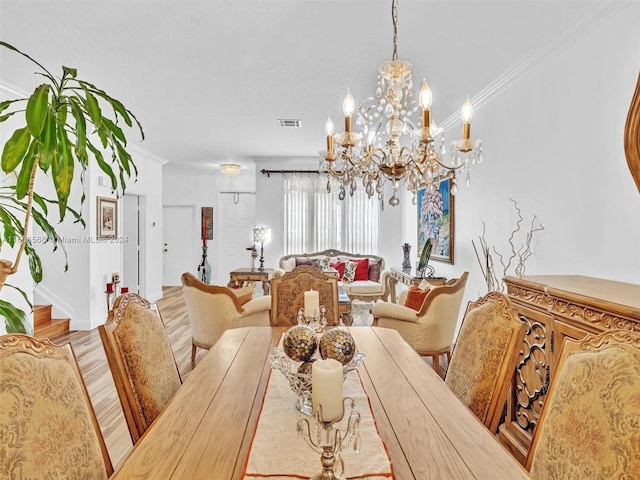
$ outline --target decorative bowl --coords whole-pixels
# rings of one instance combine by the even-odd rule
[[[297,362],[288,357],[282,348],[275,348],[273,354],[269,355],[269,360],[272,368],[282,373],[288,381],[290,387],[297,397],[296,408],[304,414],[312,416],[311,393],[311,377],[310,368],[306,367],[309,373],[300,373],[299,370],[303,364],[308,362]],[[343,366],[343,378],[346,379],[347,374],[358,367],[365,355],[364,353],[356,352],[351,361]],[[314,357],[311,361],[318,359]]]

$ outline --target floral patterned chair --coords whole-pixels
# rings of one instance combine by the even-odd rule
[[[449,357],[454,333],[469,272],[465,272],[457,279],[451,281],[445,285],[432,287],[424,299],[421,306],[417,311],[404,305],[404,295],[400,296],[399,303],[381,302],[374,304],[371,312],[374,318],[374,324],[381,327],[396,329],[407,342],[422,356],[428,356],[432,358],[432,364],[435,371],[441,375],[439,358],[445,354]]]
[[[249,326],[269,326],[270,320],[271,299],[269,295],[253,298],[253,287],[235,290],[224,286],[211,285],[204,283],[190,273],[183,273],[181,277],[183,292],[189,319],[192,338],[192,345],[191,362],[195,363],[196,348],[210,349],[227,329]]]
[[[41,341],[22,334],[0,335],[0,478],[74,478],[106,479],[114,471],[88,394],[77,364],[71,345],[57,346],[46,340]]]
[[[565,340],[537,427],[534,432],[531,446],[525,465],[534,480],[569,479],[640,479],[640,333],[623,330],[613,330],[597,335],[589,335],[580,341]]]
[[[170,342],[163,323],[156,309],[146,300],[133,293],[127,293],[117,298],[105,324],[98,327],[99,332],[133,443],[135,444],[159,414],[181,386],[181,380]]]
[[[520,319],[508,297],[498,292],[492,292],[475,302],[469,302],[455,345],[445,381],[450,388],[458,397],[493,434],[497,431],[506,398],[509,385],[511,381],[527,326]]]
[[[319,292],[319,304],[326,308],[325,317],[329,325],[339,325],[338,280],[336,276],[329,276],[311,266],[301,265],[279,277],[273,279],[271,283],[271,325],[296,325],[299,310],[304,307],[304,292],[312,289]]]

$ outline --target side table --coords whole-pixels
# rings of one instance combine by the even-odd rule
[[[230,272],[230,279],[228,285],[230,287],[236,287],[243,286],[247,283],[262,282],[263,290],[263,295],[270,295],[270,283],[269,279],[274,269],[270,268],[255,269],[247,268],[238,268]]]
[[[446,277],[425,277],[418,275],[415,268],[408,270],[404,270],[400,267],[391,267],[388,278],[388,282],[390,295],[390,300],[393,304],[397,302],[396,291],[396,286],[399,282],[407,286],[414,285],[418,285],[423,279],[434,285],[442,285],[447,281]]]

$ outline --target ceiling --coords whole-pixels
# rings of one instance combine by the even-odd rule
[[[392,57],[393,37],[390,0],[307,0],[303,1],[245,0],[221,1],[168,0],[104,1],[0,0],[0,39],[24,51],[55,72],[63,65],[77,68],[81,78],[91,81],[125,104],[142,122],[147,137],[139,146],[181,169],[188,165],[218,165],[230,158],[259,162],[265,158],[307,158],[315,164],[318,150],[324,148],[324,123],[330,114],[339,129],[342,100],[348,86],[357,101],[374,94],[378,65]],[[532,67],[544,57],[544,45],[551,49],[568,40],[563,34],[594,12],[588,6],[599,2],[568,1],[398,0],[398,58],[412,62],[416,88],[425,76],[434,92],[433,119],[454,126],[455,116],[467,95],[481,99],[473,121],[482,123],[481,105],[508,86],[513,72]],[[21,57],[4,49],[0,50],[0,81],[23,91],[32,91],[39,79],[32,74],[35,68]],[[279,128],[277,119],[301,119],[302,128]],[[128,134],[131,144],[136,139],[133,130]]]

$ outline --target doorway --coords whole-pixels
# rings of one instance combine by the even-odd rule
[[[123,236],[127,240],[122,242],[123,249],[122,256],[122,272],[121,285],[128,288],[130,292],[136,293],[143,297],[146,295],[144,282],[145,262],[144,250],[141,245],[144,245],[144,231],[145,201],[145,196],[126,193],[122,198],[122,226]]]
[[[199,254],[194,233],[196,229],[196,210],[194,205],[163,205],[163,286],[181,286],[180,276],[185,272],[197,273]]]
[[[215,272],[215,283],[225,285],[229,280],[229,272],[238,268],[250,266],[250,252],[245,249],[252,246],[252,229],[255,217],[255,194],[247,192],[218,192],[217,201],[219,215],[218,236],[218,248]]]

